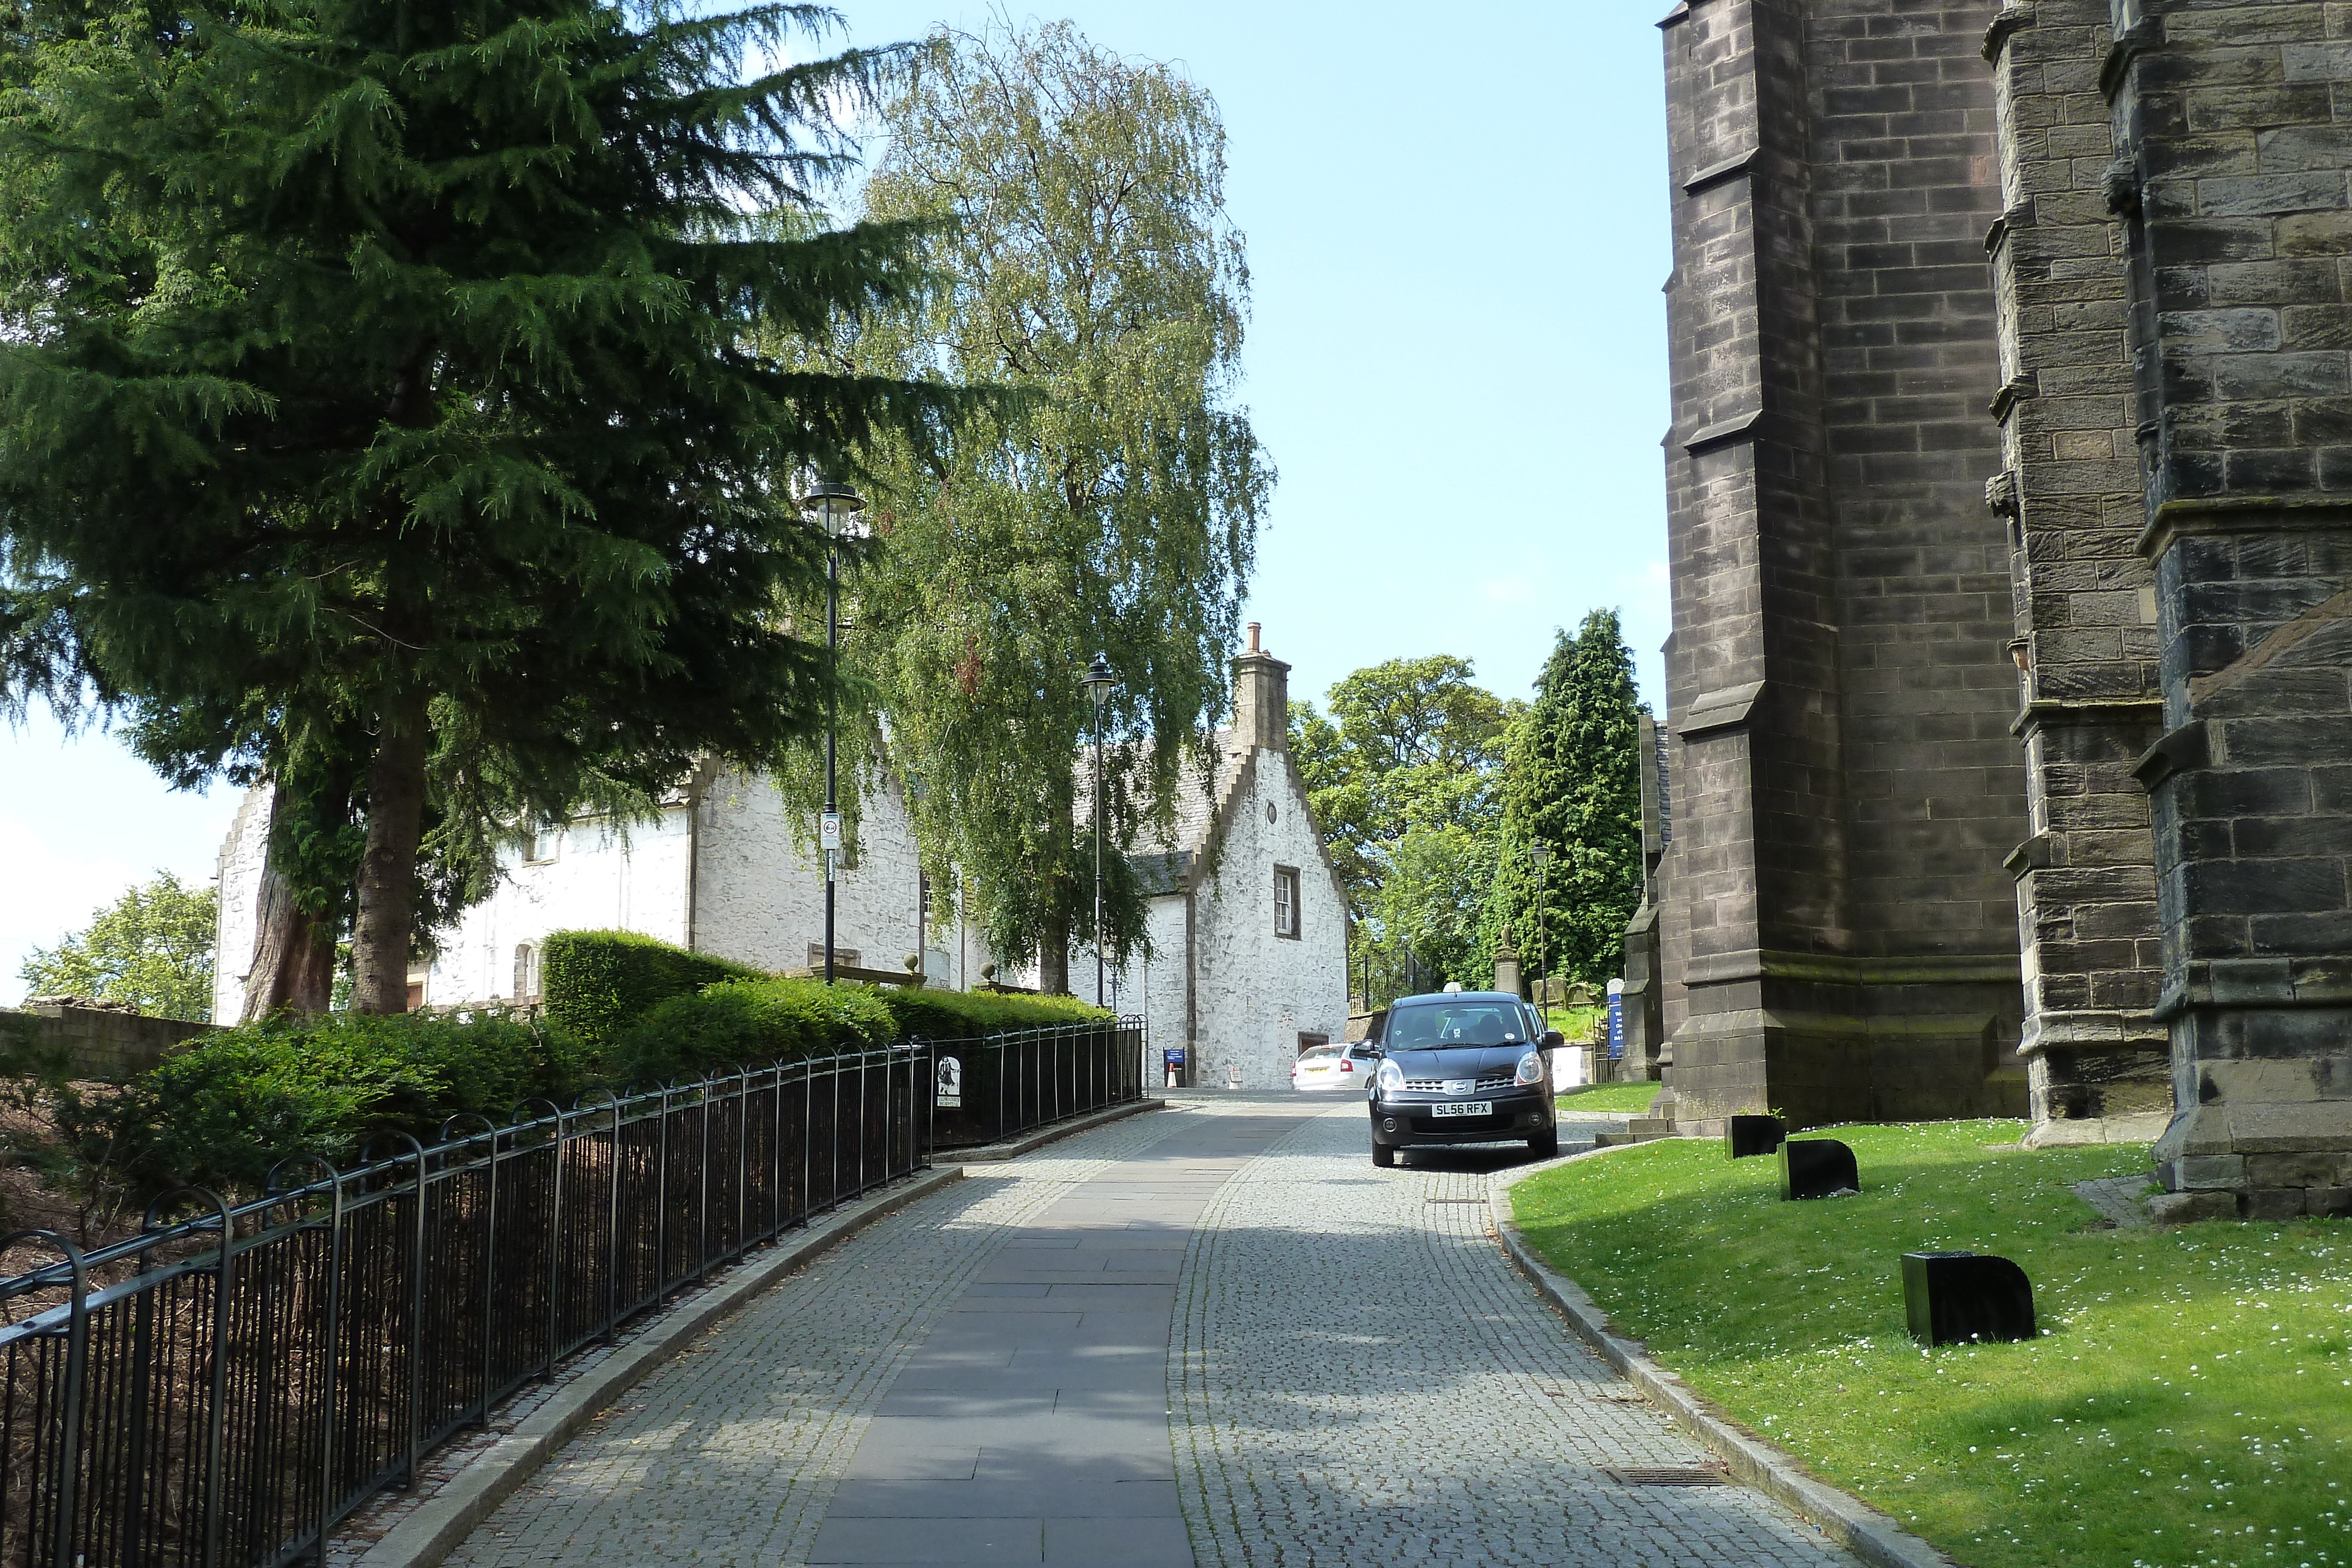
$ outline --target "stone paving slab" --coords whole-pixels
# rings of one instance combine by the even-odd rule
[[[1622,1567],[1828,1568],[1854,1560],[1759,1493],[1739,1486],[1654,1488],[1621,1485],[1606,1467],[1698,1468],[1711,1456],[1646,1405],[1618,1402],[1629,1385],[1574,1338],[1508,1263],[1487,1228],[1490,1172],[1525,1158],[1524,1151],[1472,1149],[1408,1154],[1405,1167],[1374,1170],[1360,1105],[1307,1122],[1219,1195],[1191,1236],[1169,1355],[1169,1396],[1181,1497],[1198,1564],[1228,1568],[1324,1568],[1369,1563]]]
[[[1018,1563],[1123,1568],[1286,1568],[1386,1563],[1826,1567],[1851,1560],[1759,1494],[1737,1486],[1666,1490],[1622,1486],[1606,1468],[1695,1464],[1705,1455],[1645,1406],[1618,1403],[1628,1386],[1569,1335],[1498,1251],[1482,1204],[1489,1173],[1519,1155],[1462,1151],[1389,1172],[1370,1167],[1360,1107],[1307,1097],[1178,1097],[1170,1113],[1099,1127],[908,1207],[772,1292],[640,1387],[518,1493],[449,1559],[466,1568],[795,1568],[885,1563],[962,1568]]]

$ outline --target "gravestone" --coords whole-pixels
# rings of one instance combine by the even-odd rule
[[[1784,1140],[1780,1146],[1784,1200],[1822,1198],[1859,1192],[1858,1169],[1854,1155],[1849,1146],[1834,1139]]]
[[[1733,1159],[1769,1155],[1777,1151],[1786,1140],[1785,1129],[1779,1118],[1769,1115],[1733,1115],[1726,1119],[1725,1145],[1727,1157]]]
[[[1978,1341],[2012,1341],[2034,1338],[2038,1333],[2031,1283],[2021,1268],[2005,1258],[1964,1252],[1905,1253],[1901,1260],[1907,1322],[1912,1337],[1921,1344],[1935,1345]]]

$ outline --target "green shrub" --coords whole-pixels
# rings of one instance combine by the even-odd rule
[[[566,1092],[571,1066],[541,1030],[522,1018],[488,1010],[461,1019],[442,1014],[289,1016],[211,1033],[128,1084],[109,1113],[121,1168],[136,1186],[150,1190],[184,1183],[249,1194],[260,1189],[273,1164],[306,1153],[348,1165],[369,1127],[400,1125],[430,1144],[446,1116],[471,1110],[502,1122],[521,1100]]]
[[[887,1046],[901,1033],[883,993],[869,986],[784,978],[765,978],[713,984],[697,994],[670,998],[614,1037],[607,1051],[608,1069],[616,1084],[648,1087],[674,1077],[735,1071],[742,1067]]]
[[[558,1028],[593,1051],[672,998],[690,995],[719,981],[766,978],[763,971],[632,933],[618,931],[564,931],[548,936],[541,952],[541,982],[546,1015]]]
[[[969,1039],[1005,1031],[1099,1021],[1112,1018],[1112,1013],[1071,997],[1017,995],[985,992],[935,991],[926,988],[893,988],[880,992],[880,999],[895,1018],[898,1037],[934,1040]]]

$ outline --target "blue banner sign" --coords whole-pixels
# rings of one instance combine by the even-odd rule
[[[1622,1060],[1624,1047],[1623,980],[1612,979],[1609,982],[1607,994],[1608,1058],[1613,1061]]]

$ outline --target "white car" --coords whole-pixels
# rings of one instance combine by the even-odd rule
[[[1328,1044],[1308,1048],[1294,1064],[1291,1076],[1295,1091],[1348,1090],[1360,1092],[1366,1089],[1378,1058],[1375,1048],[1360,1042],[1349,1044]]]

